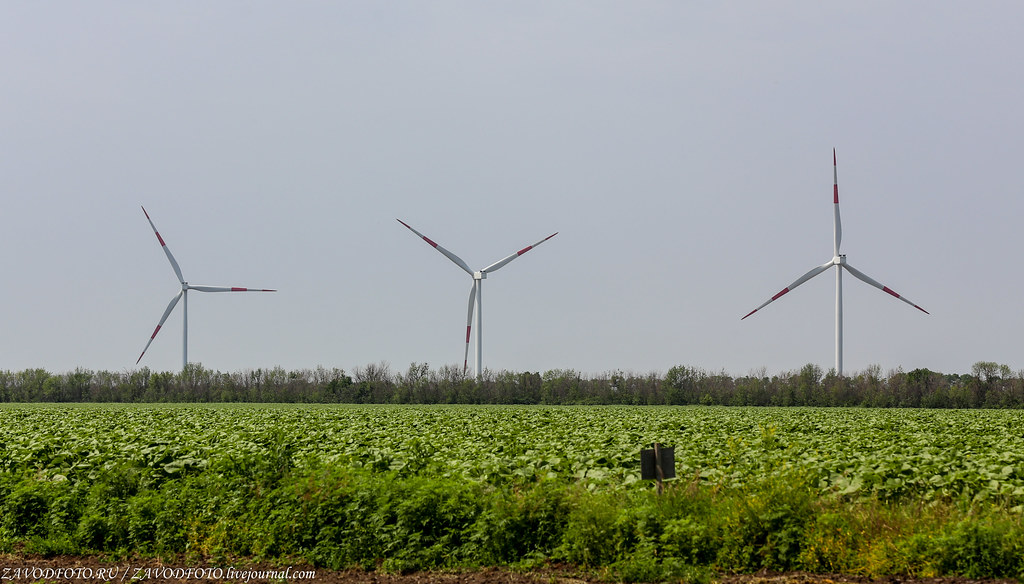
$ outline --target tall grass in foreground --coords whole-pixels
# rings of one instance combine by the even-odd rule
[[[685,479],[669,485],[662,497],[643,489],[593,491],[565,481],[536,480],[498,485],[367,469],[290,466],[287,449],[276,453],[222,458],[200,471],[186,472],[162,482],[152,482],[130,465],[108,468],[91,481],[43,478],[30,472],[0,474],[0,551],[39,554],[136,554],[215,562],[240,557],[307,562],[329,568],[357,567],[395,571],[505,566],[532,568],[549,561],[567,562],[624,581],[709,580],[714,572],[751,572],[763,569],[882,575],[993,577],[1024,577],[1024,523],[1019,512],[992,500],[982,503],[907,500],[885,502],[822,494],[812,477],[797,472],[757,479],[731,489]]]

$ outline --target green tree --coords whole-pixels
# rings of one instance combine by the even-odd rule
[[[685,405],[698,404],[700,397],[700,386],[706,375],[702,370],[690,367],[678,365],[669,369],[666,374],[664,382],[667,402],[673,405]]]

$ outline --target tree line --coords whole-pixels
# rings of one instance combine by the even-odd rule
[[[768,375],[764,368],[739,377],[688,366],[674,366],[665,373],[641,374],[617,370],[599,374],[585,374],[568,368],[540,372],[485,371],[479,380],[456,366],[429,367],[426,363],[413,363],[404,371],[393,371],[387,363],[371,364],[351,370],[319,368],[287,371],[280,367],[223,373],[193,363],[181,372],[154,372],[147,368],[121,372],[78,370],[56,374],[40,369],[0,372],[0,402],[121,402],[132,403],[187,402],[342,403],[369,404],[704,405],[947,408],[1024,408],[1024,371],[1012,372],[1008,366],[990,362],[977,362],[969,374],[945,374],[924,369],[883,371],[874,365],[852,375],[839,376],[810,363],[797,370]]]

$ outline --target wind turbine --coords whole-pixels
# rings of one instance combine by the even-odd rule
[[[202,292],[273,292],[277,290],[236,287],[225,287],[198,285],[192,285],[184,280],[181,269],[143,206],[142,209],[153,230],[177,277],[181,284],[181,291],[171,300],[138,360],[138,364],[179,300],[183,300],[183,370],[187,367],[188,361],[187,357],[188,341],[187,294],[190,289]]]
[[[466,272],[473,278],[473,284],[469,298],[466,332],[466,343],[464,359],[464,373],[468,368],[468,355],[474,311],[476,307],[476,341],[475,368],[477,379],[482,376],[482,280],[486,278],[488,273],[496,271],[510,262],[555,236],[557,232],[498,261],[478,271],[474,271],[460,258],[416,230],[401,220],[397,219],[400,223],[448,258]]]
[[[840,246],[842,233],[840,215],[837,172],[836,154],[834,148],[833,152],[834,162],[834,256],[830,261],[809,271],[756,308],[741,318],[743,320],[802,284],[833,266],[836,268],[836,338],[835,353],[836,371],[838,375],[842,375],[843,315],[842,310],[842,269],[847,270],[855,277],[928,314],[926,310],[860,271],[856,269],[848,263],[845,254],[840,254]]]

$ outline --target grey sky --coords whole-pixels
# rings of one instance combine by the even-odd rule
[[[557,230],[560,235],[487,278],[484,289],[484,365],[492,369],[650,372],[684,364],[741,375],[764,366],[769,373],[833,362],[834,275],[825,273],[741,323],[739,318],[832,254],[832,147],[837,149],[845,251],[851,264],[932,312],[923,314],[848,276],[845,280],[845,370],[852,373],[871,365],[963,372],[979,359],[1020,367],[1022,197],[1017,168],[1024,152],[1024,5],[1017,2],[542,2],[4,2],[0,8],[0,161],[1,369],[130,369],[179,285],[139,206],[144,205],[191,283],[276,288],[277,294],[190,294],[189,359],[224,372],[260,367],[355,367],[383,361],[402,371],[412,362],[461,365],[470,277],[395,221],[398,217],[479,269]],[[180,304],[139,365],[177,371],[181,357]]]

